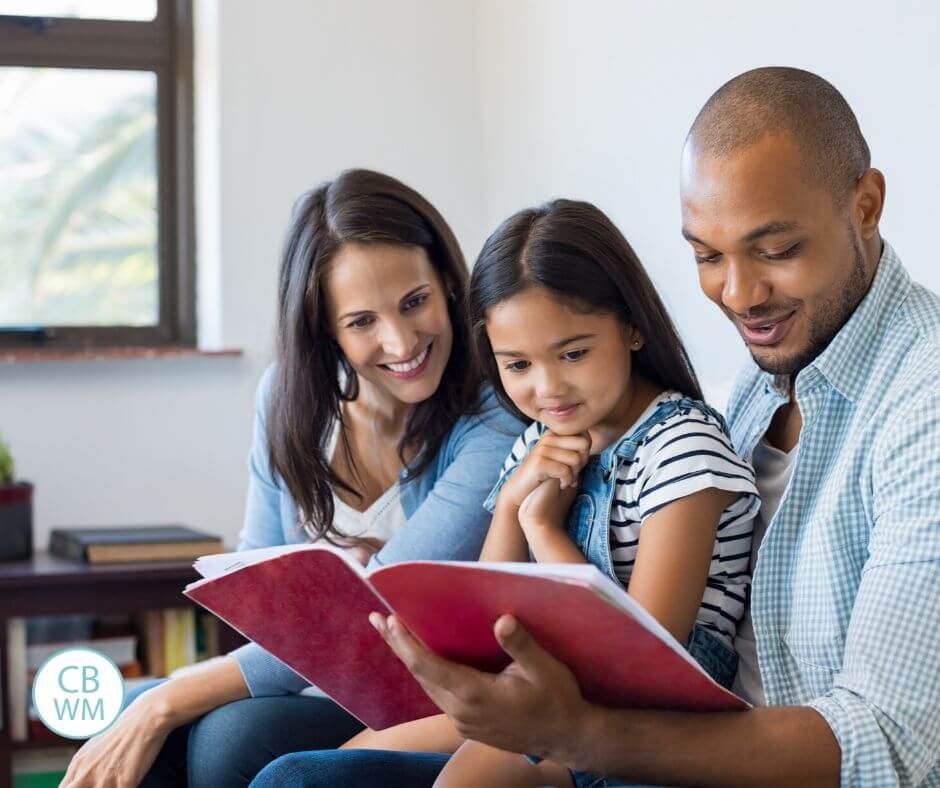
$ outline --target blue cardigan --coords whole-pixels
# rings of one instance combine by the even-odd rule
[[[460,418],[443,442],[436,458],[420,476],[402,485],[401,500],[407,522],[371,560],[369,567],[409,560],[477,560],[490,522],[490,515],[481,505],[497,481],[499,469],[525,425],[500,406],[491,388],[486,387],[480,413]],[[238,543],[239,550],[310,541],[298,522],[297,506],[281,479],[273,475],[269,464],[265,421],[274,365],[265,371],[257,388],[252,447],[249,459],[249,483],[244,524]],[[229,654],[237,661],[252,697],[297,693],[309,684],[263,648],[251,642]]]

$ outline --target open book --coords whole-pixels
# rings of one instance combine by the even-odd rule
[[[448,659],[491,672],[501,671],[510,661],[495,639],[491,628],[501,615],[512,612],[543,647],[573,670],[585,698],[601,705],[698,711],[741,710],[748,705],[713,681],[675,639],[617,584],[592,565],[408,561],[367,571],[340,549],[306,543],[208,556],[198,559],[194,566],[204,579],[189,584],[183,593],[288,665],[368,726],[377,730],[440,712],[368,622],[369,612],[394,613],[431,650]]]

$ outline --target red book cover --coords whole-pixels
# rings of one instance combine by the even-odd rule
[[[279,557],[250,564],[216,578],[191,583],[183,593],[271,653],[374,730],[439,713],[437,707],[368,622],[370,612],[391,612],[363,577],[363,569],[337,551],[316,547],[282,553]]]
[[[370,727],[377,730],[437,713],[436,707],[367,621],[369,612],[394,612],[429,649],[451,660],[496,673],[510,662],[492,633],[493,624],[502,614],[513,613],[542,646],[572,669],[587,700],[609,706],[700,711],[724,711],[748,708],[746,703],[714,682],[670,635],[619,586],[591,565],[512,564],[463,562],[405,562],[367,572],[338,550],[310,544],[206,557],[195,565],[207,578],[189,585],[184,593],[287,664]]]

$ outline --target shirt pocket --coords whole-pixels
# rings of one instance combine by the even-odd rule
[[[785,645],[794,659],[805,668],[815,691],[829,691],[833,675],[842,668],[847,628],[854,604],[860,576],[856,547],[832,538],[834,532],[823,527],[814,528],[810,525],[799,551],[790,585],[789,627],[784,637]]]

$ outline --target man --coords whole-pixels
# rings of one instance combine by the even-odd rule
[[[702,289],[737,326],[753,358],[736,385],[727,414],[738,450],[753,459],[764,504],[755,539],[750,610],[736,641],[741,663],[735,689],[756,705],[746,713],[702,714],[598,708],[584,701],[568,669],[539,647],[510,616],[497,621],[496,636],[515,662],[499,676],[480,673],[430,655],[391,617],[377,628],[464,736],[517,752],[552,758],[574,769],[617,776],[607,784],[940,786],[940,298],[911,282],[894,251],[878,234],[885,188],[852,112],[838,91],[818,76],[794,69],[764,68],[737,76],[712,96],[696,118],[683,150],[681,183],[683,234],[694,249]],[[322,755],[320,777],[360,786],[371,768],[382,766],[386,784],[431,784],[444,756],[354,752]]]

